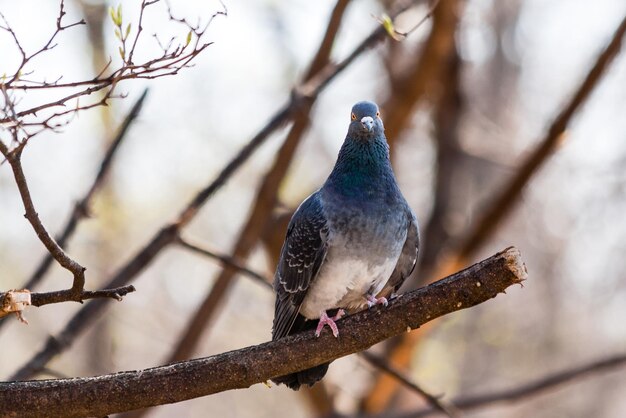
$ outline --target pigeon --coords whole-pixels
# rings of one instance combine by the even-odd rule
[[[396,181],[389,158],[389,150],[378,106],[374,102],[362,101],[353,106],[348,131],[333,170],[321,188],[312,194],[301,203],[290,220],[274,278],[274,287],[276,294],[272,339],[276,340],[302,331],[315,329],[315,336],[319,336],[327,324],[336,338],[340,334],[335,322],[345,314],[349,314],[378,305],[386,305],[413,270],[418,256],[419,238],[418,221],[402,194]],[[272,379],[276,383],[297,390],[303,385],[312,386],[326,374],[329,362],[306,370]]]

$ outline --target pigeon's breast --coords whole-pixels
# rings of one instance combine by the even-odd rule
[[[319,318],[320,312],[336,308],[343,308],[352,311],[359,310],[367,306],[366,299],[367,295],[376,295],[384,286],[389,279],[396,265],[406,238],[407,224],[406,216],[401,208],[394,205],[377,204],[353,206],[345,203],[326,212],[334,215],[328,216],[329,228],[328,244],[329,248],[326,258],[309,289],[301,307],[300,313],[310,319]]]

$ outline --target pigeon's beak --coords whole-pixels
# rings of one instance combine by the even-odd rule
[[[371,132],[373,128],[374,124],[374,122],[373,118],[369,116],[366,116],[361,119],[361,124],[363,128],[364,131]]]

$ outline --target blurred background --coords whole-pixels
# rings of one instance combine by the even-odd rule
[[[233,253],[249,267],[271,278],[290,212],[326,179],[345,135],[352,103],[367,99],[380,103],[399,185],[419,218],[423,237],[420,265],[407,289],[434,279],[442,264],[464,240],[498,194],[542,140],[550,124],[575,91],[626,14],[626,3],[609,0],[508,0],[441,0],[432,17],[401,43],[390,39],[364,54],[327,87],[298,123],[309,128],[290,142],[291,152],[282,147],[291,125],[280,128],[206,205],[182,236],[225,254]],[[33,138],[24,152],[24,167],[38,213],[50,232],[60,231],[72,207],[90,187],[107,144],[143,88],[150,87],[146,103],[128,133],[104,185],[92,201],[93,216],[82,222],[67,249],[87,270],[87,288],[98,289],[167,222],[175,218],[191,197],[209,182],[289,98],[291,90],[304,79],[334,10],[342,19],[330,54],[333,60],[342,59],[379,24],[374,17],[396,7],[393,0],[315,1],[225,1],[229,16],[213,20],[207,34],[214,44],[198,56],[194,66],[172,77],[123,83],[118,88],[129,97],[81,114],[59,134],[47,133]],[[521,251],[530,276],[526,284],[477,307],[449,315],[417,332],[398,367],[425,389],[448,400],[512,388],[577,365],[626,352],[626,57],[619,55],[555,149],[522,190],[496,230],[462,262],[467,265],[513,244]],[[112,302],[105,314],[37,377],[84,376],[150,367],[166,362],[219,276],[228,285],[190,356],[206,356],[270,340],[274,303],[272,291],[244,277],[222,269],[221,264],[175,245],[165,249],[133,282],[137,289],[120,303]],[[152,409],[145,416],[247,417],[391,416],[428,407],[422,398],[391,381],[355,354],[334,362],[321,386],[299,392],[261,385]],[[626,373],[617,367],[537,395],[465,411],[467,417],[626,417]],[[32,66],[40,78],[73,80],[93,77],[118,50],[107,8],[118,3],[67,0],[69,20],[85,18],[89,24],[63,32],[56,49],[41,56]],[[0,290],[19,288],[46,252],[26,220],[8,163],[0,166]],[[0,375],[4,380],[41,349],[46,338],[60,331],[81,306],[65,303],[27,310],[28,327],[7,316],[1,331]],[[54,29],[59,3],[50,0],[0,1],[0,9],[28,50],[40,47]],[[170,27],[164,6],[146,14],[144,55],[155,54],[150,34],[186,36]],[[175,15],[206,19],[222,7],[219,2],[170,1]],[[0,73],[10,73],[20,57],[10,37],[0,32]],[[258,216],[257,193],[269,169],[283,174],[268,187],[271,215]],[[69,288],[71,274],[55,265],[36,291]],[[413,27],[428,11],[429,3],[418,2],[395,23],[399,32]],[[122,1],[125,19],[137,19],[138,2]],[[391,361],[395,341],[374,348]],[[277,154],[286,157],[275,166]]]

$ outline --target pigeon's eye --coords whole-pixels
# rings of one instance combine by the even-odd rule
[[[376,117],[380,117],[380,112],[378,111],[377,110]]]
[[[355,114],[353,112],[351,115],[351,119],[354,120],[358,119],[357,118]]]

